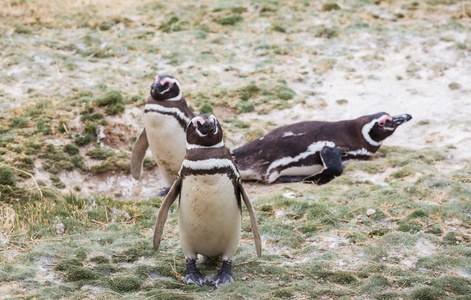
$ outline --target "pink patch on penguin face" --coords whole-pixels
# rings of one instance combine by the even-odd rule
[[[198,123],[199,125],[203,125],[205,121],[202,117],[197,117],[193,118],[192,122],[194,127],[197,127]]]
[[[157,75],[154,80],[155,83],[159,82],[161,86],[165,85],[165,83],[169,82],[169,87],[173,85],[173,81],[171,79],[167,78],[162,78],[158,75]]]
[[[166,85],[165,84],[165,83],[169,83],[169,87],[173,85],[173,83],[169,78],[165,78],[159,81],[162,86]]]
[[[388,116],[384,116],[380,121],[379,119],[378,125],[382,127],[385,125],[388,120],[391,121],[392,121],[392,117]]]

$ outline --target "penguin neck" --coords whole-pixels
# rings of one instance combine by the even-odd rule
[[[231,157],[227,149],[222,141],[215,145],[207,147],[208,146],[192,145],[187,143],[187,149],[185,158],[192,161],[205,159],[209,157],[221,159]]]
[[[148,97],[146,105],[147,104],[156,104],[168,107],[171,106],[173,107],[177,105],[178,107],[179,103],[185,102],[185,100],[180,94],[178,99],[174,99],[178,97],[178,96],[174,98],[169,99],[165,99],[159,100],[153,97],[151,93]]]
[[[198,149],[204,149],[217,148],[221,148],[225,146],[224,141],[221,140],[220,142],[214,145],[209,146],[205,146],[201,145],[191,144],[187,142],[186,144],[186,148],[187,150]]]

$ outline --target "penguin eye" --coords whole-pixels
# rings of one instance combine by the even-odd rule
[[[382,120],[377,124],[381,127],[382,127],[386,124],[386,120]]]

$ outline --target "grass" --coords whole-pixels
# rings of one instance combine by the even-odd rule
[[[152,251],[152,230],[162,198],[120,200],[119,191],[112,197],[93,192],[84,196],[79,192],[91,181],[103,182],[115,175],[128,176],[134,115],[143,108],[153,76],[164,71],[179,78],[190,106],[200,113],[227,113],[221,119],[229,144],[240,140],[253,140],[279,125],[278,120],[267,121],[266,114],[295,108],[311,98],[309,109],[324,112],[331,108],[318,90],[328,84],[326,75],[333,73],[355,79],[356,84],[378,79],[388,57],[387,49],[404,56],[404,70],[393,78],[406,82],[445,76],[447,81],[443,88],[452,94],[469,93],[466,83],[444,73],[462,64],[471,46],[468,40],[458,37],[470,31],[469,24],[458,1],[387,2],[350,0],[339,2],[311,3],[304,1],[249,1],[236,6],[231,1],[179,1],[170,6],[152,1],[109,3],[59,3],[55,1],[27,1],[7,0],[0,25],[0,54],[5,72],[0,75],[0,295],[1,299],[122,298],[197,299],[211,297],[221,299],[325,298],[426,299],[465,297],[471,292],[471,217],[471,167],[454,165],[453,147],[433,145],[420,150],[383,145],[373,160],[352,162],[346,166],[343,175],[323,187],[300,184],[273,185],[268,192],[253,194],[265,254],[256,259],[247,212],[243,212],[241,240],[233,265],[234,284],[218,288],[185,286],[180,279],[185,273],[184,256],[179,245],[175,206],[170,214],[159,252]],[[422,60],[401,50],[416,47],[408,42],[415,38],[422,40],[423,56],[441,42],[458,62],[454,63]],[[218,271],[218,262],[203,258],[197,265],[208,278]],[[344,108],[353,102],[353,95],[338,96],[333,108]],[[435,122],[430,116],[416,122],[420,130]],[[89,180],[71,185],[65,177],[71,174]],[[143,166],[148,171],[157,165],[147,157]],[[377,174],[385,175],[382,183],[368,179]],[[65,227],[65,233],[56,233],[59,223]],[[370,73],[362,77],[359,68],[366,68]],[[351,49],[365,49],[360,57]],[[298,86],[311,86],[308,92]],[[468,122],[459,127],[468,130]]]

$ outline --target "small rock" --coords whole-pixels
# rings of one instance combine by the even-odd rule
[[[386,261],[386,257],[382,257],[382,260],[385,261]]]
[[[382,182],[378,184],[382,187],[389,187],[390,185],[389,184],[385,182]]]
[[[65,225],[63,223],[59,223],[55,225],[55,233],[58,235],[63,235],[65,232]]]
[[[242,281],[246,281],[247,279],[247,277],[243,276],[245,277],[241,277],[240,280]]]
[[[287,284],[283,281],[279,281],[278,284],[279,287],[285,287],[286,285]]]
[[[376,213],[376,210],[374,209],[368,209],[366,213],[368,217]]]
[[[378,18],[383,19],[389,21],[397,21],[397,17],[394,15],[386,13],[384,13],[378,16],[380,17]]]
[[[287,198],[292,199],[296,198],[296,194],[293,192],[287,192],[282,195]]]
[[[104,132],[105,127],[102,125],[101,124],[98,128],[97,133],[97,142],[99,143],[101,139],[106,138],[106,136]]]

